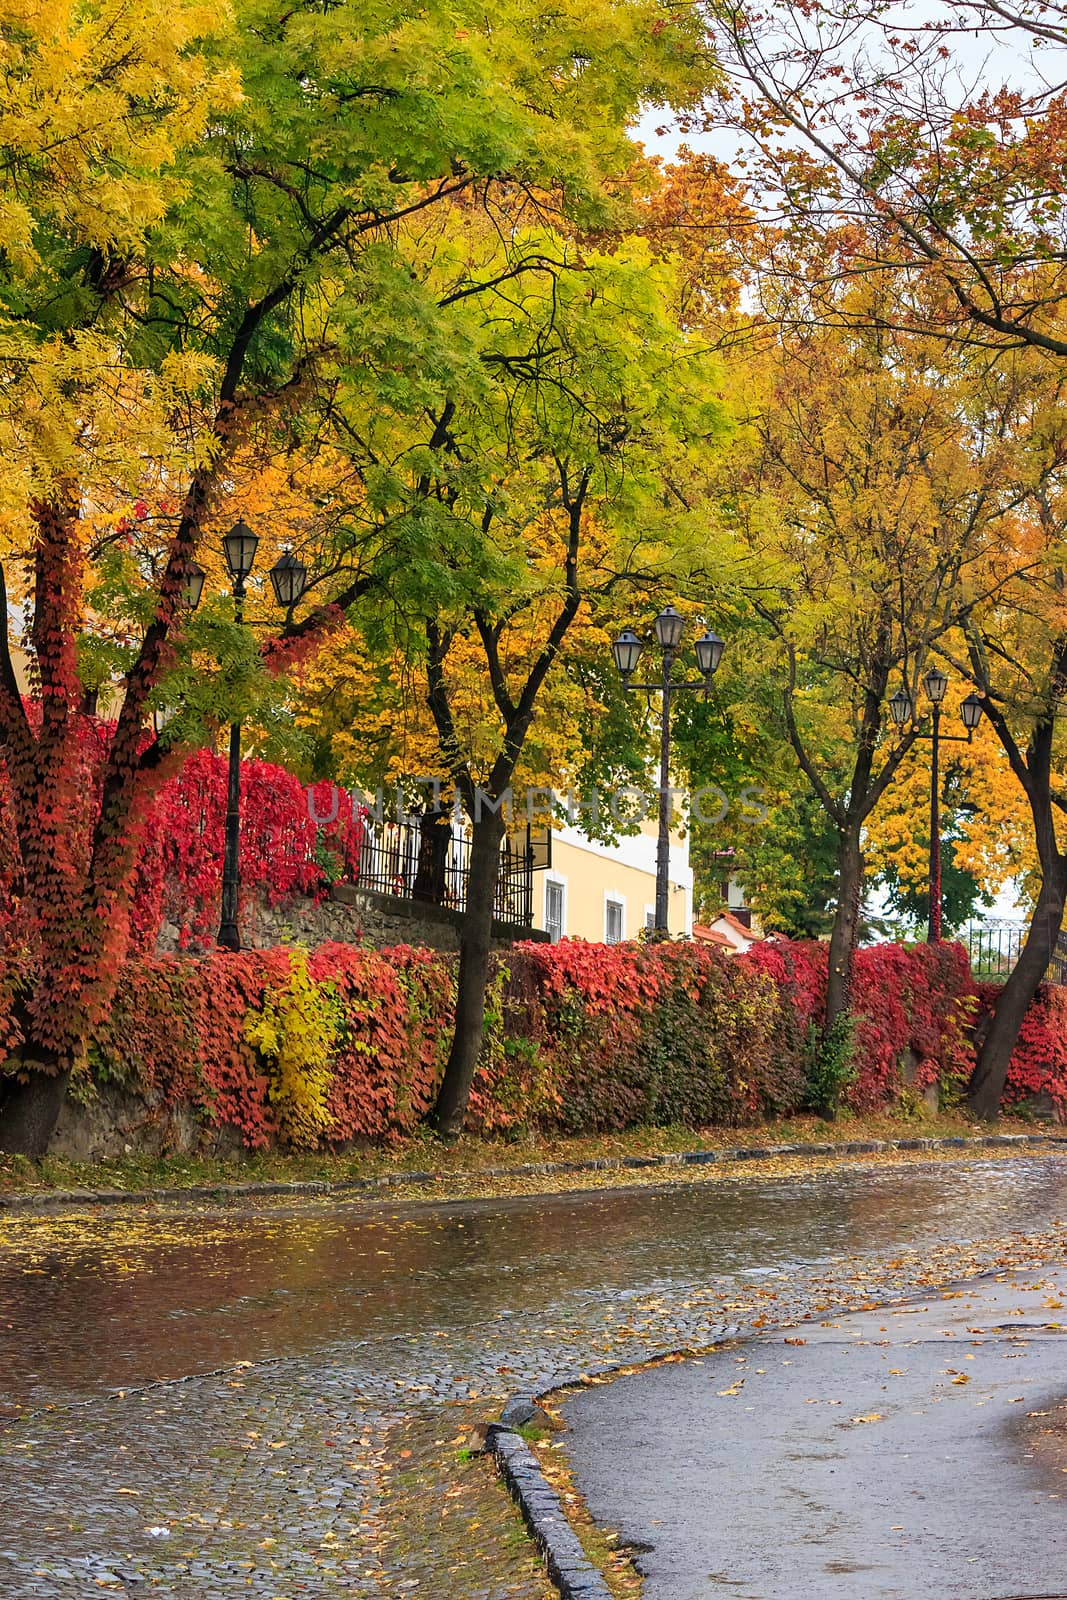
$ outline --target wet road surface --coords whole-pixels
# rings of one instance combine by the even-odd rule
[[[1037,1231],[1067,1214],[1067,1156],[923,1166],[844,1168],[816,1179],[749,1180],[411,1208],[373,1213],[356,1204],[185,1214],[168,1211],[63,1218],[18,1216],[0,1221],[0,1404],[59,1402],[242,1362],[290,1356],[342,1360],[365,1348],[382,1371],[401,1372],[428,1338],[440,1367],[439,1334],[447,1335],[447,1355],[483,1350],[487,1334],[500,1347],[587,1319],[591,1308],[617,1309],[652,1296],[684,1298],[690,1291],[754,1274],[790,1273],[841,1256],[883,1254],[947,1239],[976,1240]]]
[[[702,1600],[725,1594],[744,1600],[988,1600],[1067,1596],[1067,1268],[977,1283],[965,1292],[828,1320],[797,1339],[775,1334],[680,1365],[655,1368],[578,1395],[565,1405],[567,1457],[590,1510],[639,1549],[645,1600]]]
[[[376,1597],[381,1591],[364,1555],[374,1498],[374,1453],[388,1419],[417,1407],[532,1388],[674,1348],[706,1344],[766,1306],[776,1319],[812,1301],[855,1295],[859,1258],[888,1290],[908,1288],[924,1264],[954,1241],[966,1241],[972,1264],[995,1264],[1010,1234],[1040,1234],[1067,1220],[1067,1157],[1053,1155],[922,1166],[851,1166],[809,1179],[758,1179],[372,1212],[351,1203],[237,1211],[113,1213],[87,1217],[11,1217],[0,1226],[0,1593],[14,1597],[156,1592],[206,1600],[232,1595]]]

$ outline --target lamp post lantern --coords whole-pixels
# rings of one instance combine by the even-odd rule
[[[239,885],[241,770],[241,723],[231,722],[229,737],[228,778],[221,908],[218,944],[234,952],[241,950],[239,922]],[[235,622],[244,624],[245,582],[252,572],[259,539],[242,519],[222,538],[223,553],[232,581]],[[288,612],[298,603],[306,587],[308,570],[286,549],[269,573],[277,602]],[[195,610],[200,602],[206,578],[205,570],[193,561],[186,566],[182,600],[188,610]]]
[[[981,700],[972,693],[966,697],[961,706],[961,718],[966,731],[965,735],[946,735],[941,732],[941,708],[948,686],[948,677],[937,667],[932,665],[922,680],[924,691],[931,705],[931,731],[929,735],[917,734],[917,738],[929,738],[931,742],[931,762],[929,864],[929,906],[927,942],[937,943],[941,941],[942,919],[942,879],[939,757],[941,742],[970,742],[982,715]],[[890,715],[897,726],[903,726],[914,714],[914,704],[908,690],[902,687],[889,700]]]
[[[288,612],[298,603],[304,592],[307,580],[307,569],[293,554],[287,546],[279,559],[271,569],[269,574],[278,605]]]
[[[622,678],[624,690],[629,687],[629,680],[638,664],[643,648],[640,639],[631,629],[626,629],[613,644],[612,649],[616,666]]]
[[[187,563],[185,571],[185,577],[181,597],[181,604],[191,611],[196,609],[199,605],[206,577],[205,570],[196,561]]]
[[[894,722],[897,726],[902,726],[911,718],[913,711],[913,703],[910,695],[905,688],[901,688],[890,698],[889,705],[891,715]]]
[[[685,618],[669,604],[654,621],[654,632],[662,653],[661,677],[658,683],[632,683],[632,676],[638,665],[642,651],[642,641],[632,629],[626,628],[612,646],[613,657],[621,678],[624,693],[634,689],[660,693],[661,706],[658,830],[654,930],[659,937],[669,937],[669,867],[671,796],[669,767],[671,716],[671,700],[674,693],[692,689],[709,690],[723,652],[725,642],[709,629],[695,642],[694,649],[701,678],[693,681],[673,679],[673,671],[685,629]]]
[[[978,696],[972,693],[965,698],[961,706],[961,717],[967,730],[972,733],[977,727],[983,713],[982,703]]]

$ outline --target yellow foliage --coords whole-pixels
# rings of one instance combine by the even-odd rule
[[[398,648],[378,657],[353,627],[337,630],[297,674],[298,700],[295,722],[329,744],[329,767],[339,781],[369,789],[399,785],[412,778],[441,776],[443,798],[450,803],[452,795],[434,722],[427,706],[423,664],[409,662]],[[571,675],[557,669],[546,682],[516,775],[516,786],[565,787],[581,754],[581,720],[598,712],[597,698]],[[455,725],[476,780],[485,778],[502,746],[503,729],[486,677],[484,658],[478,639],[459,635],[448,656],[448,678]],[[537,614],[523,613],[522,624],[509,629],[506,665],[518,677],[542,642],[534,629]],[[578,624],[568,654],[597,650],[605,657],[609,644],[603,629]]]
[[[232,584],[223,556],[222,537],[240,519],[259,536],[254,569],[246,587],[245,616],[249,621],[277,629],[279,614],[268,571],[284,550],[290,547],[308,569],[310,584],[307,600],[314,599],[316,579],[324,590],[323,599],[328,598],[329,584],[337,563],[338,524],[361,491],[350,463],[333,451],[322,447],[312,455],[292,450],[269,428],[262,437],[252,434],[242,440],[229,463],[223,485],[213,501],[197,551],[197,560],[206,572],[205,593],[229,592]],[[358,552],[346,552],[350,562],[358,558]]]
[[[331,1122],[327,1103],[332,1082],[330,1058],[340,1028],[340,1007],[332,984],[315,982],[309,974],[306,954],[293,954],[291,977],[279,991],[265,995],[262,1011],[246,1015],[243,1034],[268,1062],[270,1073],[269,1099],[275,1108],[281,1133],[291,1145],[312,1149]]]
[[[955,865],[973,875],[982,890],[993,897],[1012,879],[1026,875],[1035,864],[1029,807],[991,725],[983,718],[971,743],[942,743],[940,754],[942,793],[947,778],[967,809],[959,821],[954,849]],[[904,889],[924,890],[928,882],[931,744],[918,740],[868,820],[865,842],[867,863],[876,875],[892,865]],[[973,685],[953,678],[943,705],[942,732],[956,736],[963,730],[958,707]]]
[[[235,69],[214,64],[196,47],[200,40],[226,32],[229,7],[203,4],[201,0],[163,0],[132,6],[120,0],[87,5],[73,0],[0,0],[0,62],[3,66],[4,103],[0,134],[4,149],[4,176],[0,184],[0,243],[10,270],[27,274],[39,265],[37,235],[41,222],[49,222],[90,245],[117,255],[137,247],[145,229],[159,222],[183,190],[168,170],[177,150],[202,132],[213,109],[236,102],[241,91]]]
[[[214,374],[213,361],[194,351],[172,351],[150,369],[137,370],[107,318],[86,315],[71,302],[79,292],[69,264],[75,250],[99,261],[99,272],[134,276],[147,231],[158,227],[189,191],[175,158],[202,135],[212,117],[241,97],[237,69],[222,63],[214,46],[229,29],[228,7],[209,7],[200,0],[96,0],[0,0],[0,66],[4,83],[0,130],[0,246],[10,287],[5,304],[56,305],[55,324],[15,315],[0,315],[0,358],[6,375],[0,407],[0,530],[9,548],[25,547],[27,504],[36,494],[64,494],[73,504],[117,484],[137,493],[146,460],[167,461],[171,472],[185,470],[204,444],[188,424],[198,396]]]

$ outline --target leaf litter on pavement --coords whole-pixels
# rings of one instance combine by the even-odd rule
[[[651,1360],[676,1360],[721,1345],[725,1330],[738,1338],[780,1329],[786,1344],[803,1345],[809,1327],[850,1311],[883,1308],[886,1315],[909,1315],[916,1308],[891,1304],[902,1296],[939,1295],[948,1307],[965,1279],[1064,1260],[1067,1232],[1061,1220],[1036,1233],[1016,1232],[966,1243],[944,1241],[870,1257],[856,1252],[814,1265],[780,1268],[755,1281],[723,1275],[716,1283],[673,1284],[545,1313],[534,1303],[487,1315],[461,1331],[441,1327],[422,1337],[433,1346],[428,1373],[448,1376],[447,1392],[436,1393],[436,1378],[421,1379],[403,1327],[375,1350],[375,1361],[394,1363],[397,1377],[388,1406],[354,1390],[361,1403],[395,1413],[386,1428],[368,1428],[359,1447],[365,1472],[376,1488],[361,1518],[362,1578],[367,1595],[423,1594],[441,1600],[539,1600],[550,1592],[512,1506],[483,1462],[460,1461],[457,1438],[472,1416],[486,1421],[550,1351],[554,1370],[582,1373],[584,1383],[607,1382],[615,1369],[632,1371]],[[157,1266],[162,1254],[179,1287],[212,1261],[215,1250],[247,1238],[248,1214],[254,1211],[256,1228],[285,1243],[283,1255],[299,1279],[305,1227],[308,1253],[329,1260],[339,1230],[350,1225],[350,1207],[324,1203],[231,1209],[140,1207],[119,1213],[3,1218],[0,1222],[0,1262],[10,1274],[48,1275],[64,1260],[118,1282]],[[277,1431],[249,1444],[241,1457],[267,1473],[298,1473],[303,1461],[288,1431]],[[405,1233],[440,1227],[432,1213],[379,1208],[367,1219],[377,1241],[398,1247]],[[769,1176],[812,1177],[828,1163],[766,1163],[715,1177],[734,1186]],[[738,1356],[737,1378],[722,1389],[722,1405],[747,1404],[745,1357]],[[169,1525],[174,1533],[215,1528],[219,1515],[208,1508]],[[452,1571],[445,1573],[433,1561],[435,1529],[444,1517]],[[1055,1323],[1062,1298],[1050,1288],[1040,1297],[1042,1315]],[[600,1563],[626,1562],[595,1529]],[[276,1561],[277,1593],[285,1594],[284,1540]],[[15,1427],[4,1442],[3,1455],[24,1449]],[[264,1364],[233,1361],[231,1379]],[[862,1412],[846,1425],[876,1422],[876,1415]],[[574,1498],[566,1503],[581,1521],[581,1505]],[[480,1562],[484,1576],[479,1588],[472,1577]],[[708,1181],[698,1170],[681,1181]],[[657,1169],[653,1186],[663,1187],[665,1173]]]

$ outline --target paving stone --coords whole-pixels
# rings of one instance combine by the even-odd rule
[[[41,1367],[9,1401],[26,1406],[25,1414],[0,1416],[0,1472],[12,1487],[0,1499],[0,1594],[5,1599],[85,1600],[109,1583],[139,1594],[161,1593],[179,1600],[276,1600],[382,1600],[398,1592],[375,1574],[373,1556],[380,1486],[379,1457],[397,1417],[426,1409],[445,1420],[446,1408],[476,1392],[492,1417],[509,1394],[533,1397],[564,1381],[724,1338],[764,1309],[779,1322],[834,1301],[834,1263],[825,1255],[809,1268],[754,1259],[749,1269],[767,1276],[744,1283],[735,1270],[715,1276],[688,1262],[653,1263],[629,1294],[602,1283],[594,1272],[557,1302],[494,1269],[458,1318],[448,1271],[439,1273],[444,1336],[391,1322],[371,1338],[319,1336],[298,1354],[279,1356],[257,1334],[282,1305],[314,1322],[321,1306],[301,1269],[299,1224],[292,1225],[292,1259],[279,1252],[279,1278],[271,1291],[225,1301],[225,1316],[239,1319],[245,1367],[200,1346],[213,1324],[189,1323],[199,1290],[194,1274],[166,1311],[179,1348],[219,1371],[187,1372],[157,1384],[120,1389],[107,1357],[114,1323],[104,1314],[42,1347]],[[909,1292],[921,1264],[882,1270],[874,1253],[860,1291],[848,1286],[848,1263],[840,1262],[840,1297],[860,1292],[865,1300]],[[139,1278],[153,1270],[153,1240],[122,1247],[112,1280],[115,1306],[136,1295]],[[91,1384],[82,1398],[61,1388],[68,1351],[89,1373],[96,1358],[107,1388]],[[913,1239],[925,1248],[943,1243],[938,1219],[917,1208]],[[462,1212],[444,1212],[452,1250],[463,1251]],[[664,1250],[674,1248],[677,1209],[662,1203]],[[26,1305],[32,1309],[49,1281],[35,1276],[25,1278]],[[954,1166],[943,1175],[946,1191],[971,1169]],[[476,1600],[476,1590],[457,1597],[425,1587],[436,1600]],[[574,1246],[565,1236],[553,1245],[563,1262]],[[996,1226],[1011,1224],[1007,1210],[999,1209]],[[748,1311],[731,1308],[751,1296]]]

